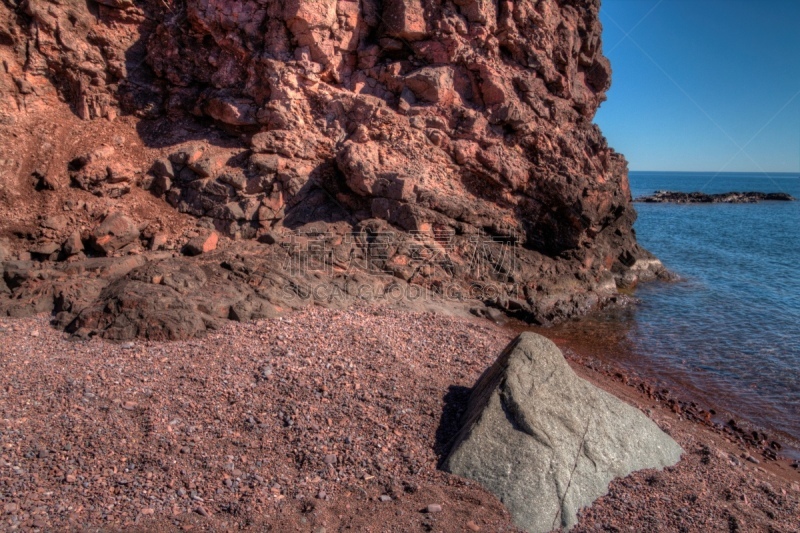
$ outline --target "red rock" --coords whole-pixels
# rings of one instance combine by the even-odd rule
[[[418,98],[425,101],[442,105],[449,105],[454,101],[453,68],[449,66],[443,66],[441,67],[426,67],[415,72],[409,75],[405,78],[405,82]]]
[[[383,3],[383,20],[387,26],[388,34],[398,38],[410,41],[420,40],[425,37],[427,28],[424,11],[421,0],[385,0]]]
[[[239,126],[256,125],[256,108],[253,101],[245,99],[234,99],[217,97],[210,100],[205,107],[206,113],[213,118],[229,125]]]
[[[106,255],[110,255],[114,252],[127,245],[132,243],[138,239],[140,233],[138,227],[134,221],[126,215],[120,212],[114,212],[105,218],[102,223],[93,230],[91,242],[93,247]]]
[[[167,235],[164,233],[156,233],[152,238],[150,244],[150,250],[158,250],[163,248],[167,243]]]
[[[70,235],[63,244],[62,247],[63,252],[68,256],[76,255],[84,250],[84,248],[80,233],[76,231],[70,234]]]
[[[216,249],[219,239],[219,235],[215,232],[211,232],[204,235],[200,235],[189,240],[184,248],[184,254],[192,256],[207,253]]]

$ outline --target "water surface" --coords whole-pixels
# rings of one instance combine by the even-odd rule
[[[666,386],[676,389],[707,406],[721,409],[799,445],[800,433],[800,202],[767,202],[756,204],[635,204],[640,217],[635,226],[639,242],[682,279],[675,283],[652,283],[639,286],[634,294],[641,302],[628,309],[610,311],[584,322],[571,323],[552,332],[567,338],[576,349],[658,379]],[[634,197],[662,190],[715,193],[736,191],[787,192],[800,199],[800,174],[784,175],[632,172],[630,178]]]

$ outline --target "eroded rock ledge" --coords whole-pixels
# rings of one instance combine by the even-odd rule
[[[132,113],[143,148],[134,154],[111,139],[71,148],[65,163],[43,162],[18,165],[17,181],[50,196],[49,209],[59,209],[57,200],[66,181],[87,198],[106,199],[143,229],[151,222],[137,198],[144,189],[157,198],[160,208],[196,217],[200,226],[232,239],[282,243],[307,234],[326,235],[334,246],[369,227],[405,235],[447,260],[422,268],[413,246],[391,246],[382,260],[400,281],[439,292],[452,281],[466,289],[492,282],[499,293],[483,302],[542,324],[580,315],[615,298],[617,285],[627,286],[663,273],[662,266],[637,244],[631,227],[635,219],[624,158],[611,149],[592,119],[610,84],[611,67],[602,53],[598,0],[520,2],[463,0],[296,0],[288,2],[261,0],[133,0],[9,2],[0,5],[0,16],[9,23],[0,43],[6,67],[1,76],[3,124],[21,123],[33,116],[48,116],[52,89],[85,121],[111,120],[118,129]],[[27,239],[8,244],[17,258],[82,260],[81,255],[58,249],[69,238],[71,251],[89,245],[96,217],[71,218],[64,228],[46,232],[51,243],[35,228],[6,234]],[[516,268],[507,268],[488,252],[475,259],[476,239],[513,246]],[[151,236],[113,251],[100,250],[103,255],[134,253]],[[15,301],[25,300],[26,283],[6,290]],[[185,235],[168,235],[168,241],[180,250]],[[482,265],[480,272],[463,265]]]

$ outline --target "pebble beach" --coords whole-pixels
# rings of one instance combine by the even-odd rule
[[[512,331],[483,320],[364,307],[341,311],[313,308],[278,318],[243,324],[231,323],[201,339],[167,343],[140,341],[116,344],[96,339],[77,341],[49,326],[47,316],[19,320],[1,319],[0,386],[0,529],[11,531],[181,531],[517,531],[500,501],[475,483],[447,474],[438,468],[456,431],[472,385],[514,335]],[[577,531],[676,531],[681,530],[794,531],[800,511],[800,477],[787,461],[765,463],[740,444],[682,417],[669,408],[582,362],[569,361],[581,376],[640,408],[686,450],[679,465],[661,472],[643,471],[613,482],[608,494],[583,512]]]

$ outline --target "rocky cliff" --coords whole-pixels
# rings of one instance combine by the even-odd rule
[[[611,149],[592,119],[610,84],[611,68],[602,53],[598,0],[546,0],[519,2],[487,0],[78,0],[2,1],[0,17],[7,22],[0,31],[2,136],[18,149],[3,151],[8,167],[0,197],[9,219],[6,248],[24,260],[36,245],[43,259],[82,261],[84,254],[40,247],[72,237],[72,249],[95,244],[85,255],[137,253],[135,238],[121,250],[101,250],[92,239],[91,229],[112,211],[125,211],[140,226],[142,248],[160,234],[162,247],[178,249],[188,237],[211,229],[231,239],[222,246],[235,255],[238,240],[256,240],[280,253],[292,260],[287,241],[309,255],[308,235],[322,245],[325,283],[351,279],[355,259],[404,286],[419,286],[441,296],[451,284],[460,287],[459,298],[470,298],[533,321],[550,322],[583,313],[616,297],[618,288],[655,275],[661,266],[636,244],[625,159]],[[67,200],[84,209],[71,210],[63,229],[49,230],[24,207],[27,203],[45,214],[61,209]],[[26,283],[15,280],[10,299],[24,299]],[[261,296],[277,307],[283,302],[273,293]],[[258,268],[278,271],[278,257]],[[223,259],[201,259],[218,268]]]

